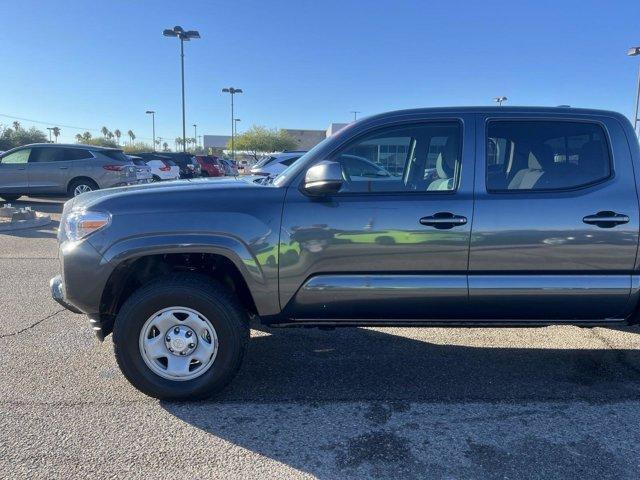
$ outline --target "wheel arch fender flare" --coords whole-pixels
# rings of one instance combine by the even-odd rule
[[[103,258],[102,262],[110,264],[113,269],[124,262],[134,260],[141,257],[153,255],[191,253],[206,253],[220,255],[231,261],[239,271],[250,290],[259,313],[264,314],[272,314],[279,311],[279,304],[273,292],[277,290],[277,278],[273,279],[266,275],[260,264],[247,245],[239,238],[224,234],[198,233],[147,234],[124,238],[107,247],[102,254]]]

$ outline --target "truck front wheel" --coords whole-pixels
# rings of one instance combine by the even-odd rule
[[[192,400],[206,398],[222,390],[235,375],[240,366],[248,344],[249,331],[247,314],[233,294],[220,284],[206,277],[194,274],[180,274],[156,280],[142,287],[131,295],[121,308],[114,325],[113,336],[115,355],[120,369],[133,386],[146,394],[160,399],[173,400]]]

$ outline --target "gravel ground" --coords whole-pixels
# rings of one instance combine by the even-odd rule
[[[202,403],[158,402],[137,392],[122,378],[113,358],[110,337],[102,344],[95,340],[84,317],[65,311],[49,298],[48,279],[57,272],[55,233],[60,202],[48,200],[37,202],[17,202],[54,214],[54,222],[45,229],[0,235],[0,478],[349,478],[517,479],[522,478],[637,478],[640,461],[634,446],[640,441],[640,331],[634,328],[617,329],[562,327],[531,329],[346,329],[329,332],[314,330],[253,330],[247,361],[230,387],[218,398]]]

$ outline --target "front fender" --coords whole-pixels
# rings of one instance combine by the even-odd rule
[[[277,271],[273,273],[266,272],[247,244],[237,237],[219,233],[190,232],[179,234],[143,234],[123,239],[109,246],[103,253],[102,264],[110,264],[111,268],[115,268],[123,262],[150,255],[184,253],[206,253],[224,256],[234,264],[243,277],[253,297],[259,315],[273,315],[279,313],[279,305],[277,293]]]

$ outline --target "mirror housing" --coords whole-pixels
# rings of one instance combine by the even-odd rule
[[[342,169],[340,163],[329,161],[322,161],[309,168],[306,172],[303,187],[304,191],[311,195],[325,195],[337,193],[340,189],[344,181]]]

